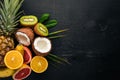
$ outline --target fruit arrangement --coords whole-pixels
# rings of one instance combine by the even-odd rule
[[[57,25],[57,21],[55,20],[49,20],[50,14],[47,13],[43,14],[39,19],[37,16],[33,15],[22,15],[22,11],[19,11],[20,7],[21,7],[24,0],[2,0],[4,1],[0,1],[0,78],[4,78],[12,76],[13,79],[16,80],[21,80],[26,78],[30,75],[32,71],[36,73],[42,73],[47,70],[48,66],[49,60],[54,61],[58,63],[60,63],[64,62],[68,63],[68,61],[66,59],[62,58],[50,53],[52,48],[52,44],[51,39],[64,37],[62,36],[64,35],[56,35],[59,33],[66,31],[67,29],[55,31],[53,32],[49,32],[49,28],[51,28]]]

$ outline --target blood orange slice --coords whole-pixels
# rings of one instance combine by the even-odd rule
[[[30,63],[30,62],[32,58],[32,54],[29,48],[24,46],[23,45],[24,53],[23,57],[24,59],[24,63],[26,64]]]
[[[27,78],[31,73],[31,69],[28,65],[24,64],[23,65],[23,66],[14,73],[12,77],[13,77],[14,80],[21,80]]]

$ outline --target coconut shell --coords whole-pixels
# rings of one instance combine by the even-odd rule
[[[33,42],[34,38],[34,33],[32,29],[28,27],[23,27],[25,28],[21,28],[17,30],[17,32],[21,32],[26,34],[29,38],[31,43]],[[16,37],[17,39],[17,36]],[[18,41],[19,43],[19,40]]]
[[[52,45],[51,44],[51,48],[48,52],[44,53],[37,51],[34,46],[34,41],[32,44],[32,48],[35,54],[39,56],[47,56],[51,50],[52,49]],[[50,43],[52,42],[50,41],[49,39]]]
[[[35,54],[39,56],[46,56],[50,53],[49,52],[45,53],[37,52],[39,51],[35,50],[34,45],[32,43],[32,48]]]

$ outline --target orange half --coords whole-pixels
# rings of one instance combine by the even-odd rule
[[[37,73],[41,73],[47,70],[48,64],[48,63],[47,59],[41,56],[37,56],[33,57],[30,63],[30,66],[33,71]]]
[[[21,53],[19,51],[15,50],[10,50],[12,51],[7,52],[4,58],[5,65],[10,69],[16,69],[20,68],[23,64],[23,57]]]

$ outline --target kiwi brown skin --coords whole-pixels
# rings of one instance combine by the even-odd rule
[[[30,41],[30,43],[32,43],[34,39],[34,33],[32,29],[28,27],[25,27],[18,29],[15,34],[18,32],[20,32],[24,33],[29,37]],[[15,35],[16,39],[17,39],[17,37],[19,36]],[[18,41],[19,43],[19,40]]]
[[[36,55],[41,56],[47,56],[51,50],[52,48],[52,44],[51,47],[51,48],[48,52],[44,53],[37,51],[34,46],[34,41],[32,44],[32,49]],[[50,42],[50,44],[51,44],[51,40],[47,38]]]

